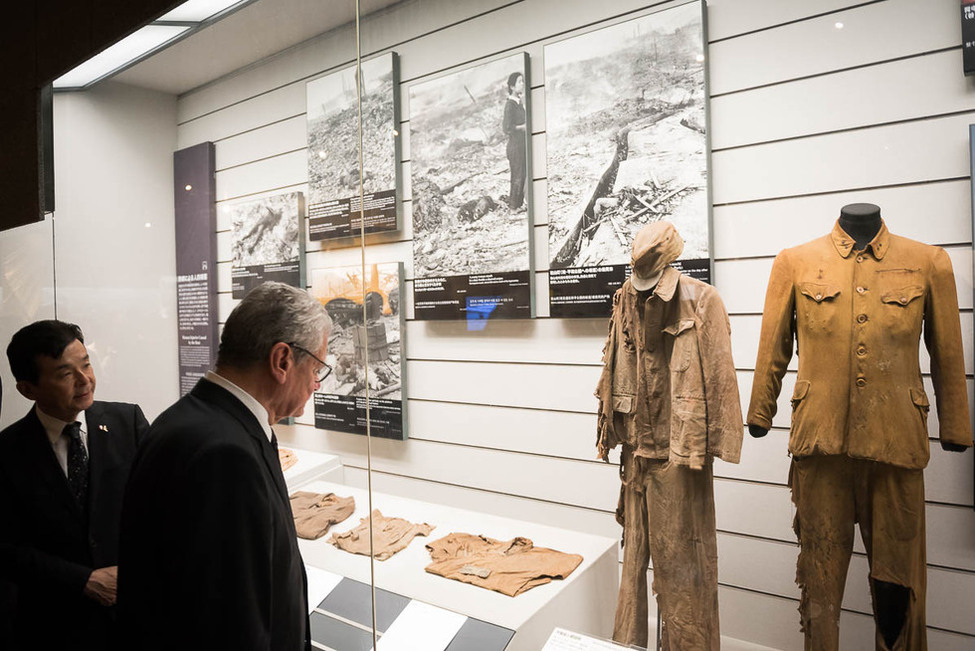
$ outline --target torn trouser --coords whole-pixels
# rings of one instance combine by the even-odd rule
[[[870,565],[870,584],[877,626],[876,649],[887,651],[922,651],[926,649],[925,608],[926,587],[925,512],[922,470],[901,468],[878,462],[835,455],[824,455],[793,459],[790,477],[793,499],[797,509],[794,526],[800,545],[796,579],[801,591],[800,613],[807,649],[830,651],[839,649],[839,618],[848,568],[854,541],[854,524],[858,522]]]
[[[614,630],[614,639],[621,644],[646,646],[648,638],[647,571],[649,559],[653,560],[653,587],[662,621],[661,649],[687,651],[720,649],[717,584],[717,556],[711,461],[699,470],[661,460],[632,457],[628,448],[624,446],[624,483],[617,515],[624,527],[623,542],[624,559]]]

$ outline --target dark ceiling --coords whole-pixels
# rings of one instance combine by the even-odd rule
[[[0,193],[6,208],[0,212],[0,231],[43,219],[44,206],[43,169],[54,162],[42,160],[44,123],[42,118],[40,90],[60,75],[180,4],[181,0],[24,0],[7,6],[5,19],[0,24],[0,77],[7,80],[8,88],[0,96]]]

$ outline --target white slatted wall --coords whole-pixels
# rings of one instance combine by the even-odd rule
[[[958,0],[710,0],[709,15],[715,281],[729,309],[744,411],[750,391],[766,283],[775,253],[828,232],[842,204],[860,201],[879,203],[892,232],[946,247],[955,267],[970,385],[973,372],[972,269],[968,124],[975,121],[975,85],[962,74]],[[463,323],[407,322],[409,442],[373,441],[374,489],[617,537],[613,515],[618,492],[617,468],[594,461],[595,405],[592,393],[599,371],[606,321],[547,319],[547,243],[543,45],[571,34],[637,16],[667,4],[637,0],[467,0],[413,0],[364,20],[363,52],[366,57],[392,49],[400,54],[404,124],[404,233],[384,237],[367,249],[368,261],[403,260],[411,279],[408,86],[436,74],[488,58],[525,50],[531,55],[536,272],[540,319],[490,324],[484,333],[467,333]],[[306,190],[305,81],[351,63],[354,44],[351,29],[340,29],[179,98],[179,148],[207,140],[216,141],[218,200],[225,201],[271,192]],[[740,466],[718,463],[715,470],[723,634],[777,648],[801,648],[794,579],[797,550],[792,532],[786,442],[793,373],[787,375],[773,432],[761,441],[746,437]],[[927,474],[930,648],[975,648],[971,595],[975,594],[975,514],[973,510],[973,453],[948,454],[934,444]],[[860,546],[852,562],[842,622],[844,648],[871,648],[873,637],[866,562]],[[290,434],[294,445],[341,455],[349,482],[365,484],[365,444],[361,437],[313,429],[310,409]],[[311,243],[308,269],[359,263],[359,248]],[[222,319],[232,309],[229,223],[218,229]]]

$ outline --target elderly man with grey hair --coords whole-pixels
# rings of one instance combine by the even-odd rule
[[[123,649],[242,649],[287,650],[310,649],[305,573],[297,542],[287,490],[278,459],[277,440],[270,426],[284,418],[301,414],[312,393],[330,371],[324,362],[330,321],[323,307],[304,291],[270,281],[252,290],[228,317],[222,334],[216,368],[155,420],[134,462],[123,505],[118,578],[118,600]]]

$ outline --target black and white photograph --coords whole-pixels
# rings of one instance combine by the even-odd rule
[[[677,267],[701,280],[710,281],[708,169],[704,35],[701,2],[692,2],[547,45],[544,49],[546,104],[547,173],[552,316],[595,316],[609,313],[612,294],[625,278],[633,236],[643,227],[663,218],[672,222],[686,242]]]
[[[266,281],[276,281],[299,287],[303,285],[303,230],[301,226],[301,218],[303,210],[303,197],[301,193],[294,192],[220,205],[220,209],[228,214],[231,224],[232,258],[232,286],[233,298],[241,298],[254,287]]]
[[[370,435],[403,440],[406,436],[404,415],[403,314],[401,299],[403,292],[403,263],[366,264],[364,278],[362,266],[312,270],[311,294],[327,309],[333,324],[329,337],[326,361],[332,369],[314,396],[315,423],[317,428],[366,435],[365,402],[368,394],[370,405]]]
[[[527,54],[521,53],[455,71],[410,87],[410,148],[412,187],[414,277],[428,280],[415,295],[416,319],[466,319],[475,312],[483,318],[515,318],[531,316],[531,256],[530,91]]]
[[[354,237],[361,234],[360,205],[359,133],[358,87],[356,83],[356,70],[354,66],[308,82],[306,86],[306,104],[309,199],[309,239],[313,241]],[[399,230],[397,206],[401,144],[399,135],[398,58],[394,52],[363,62],[361,69],[362,103],[362,203],[366,234]]]

